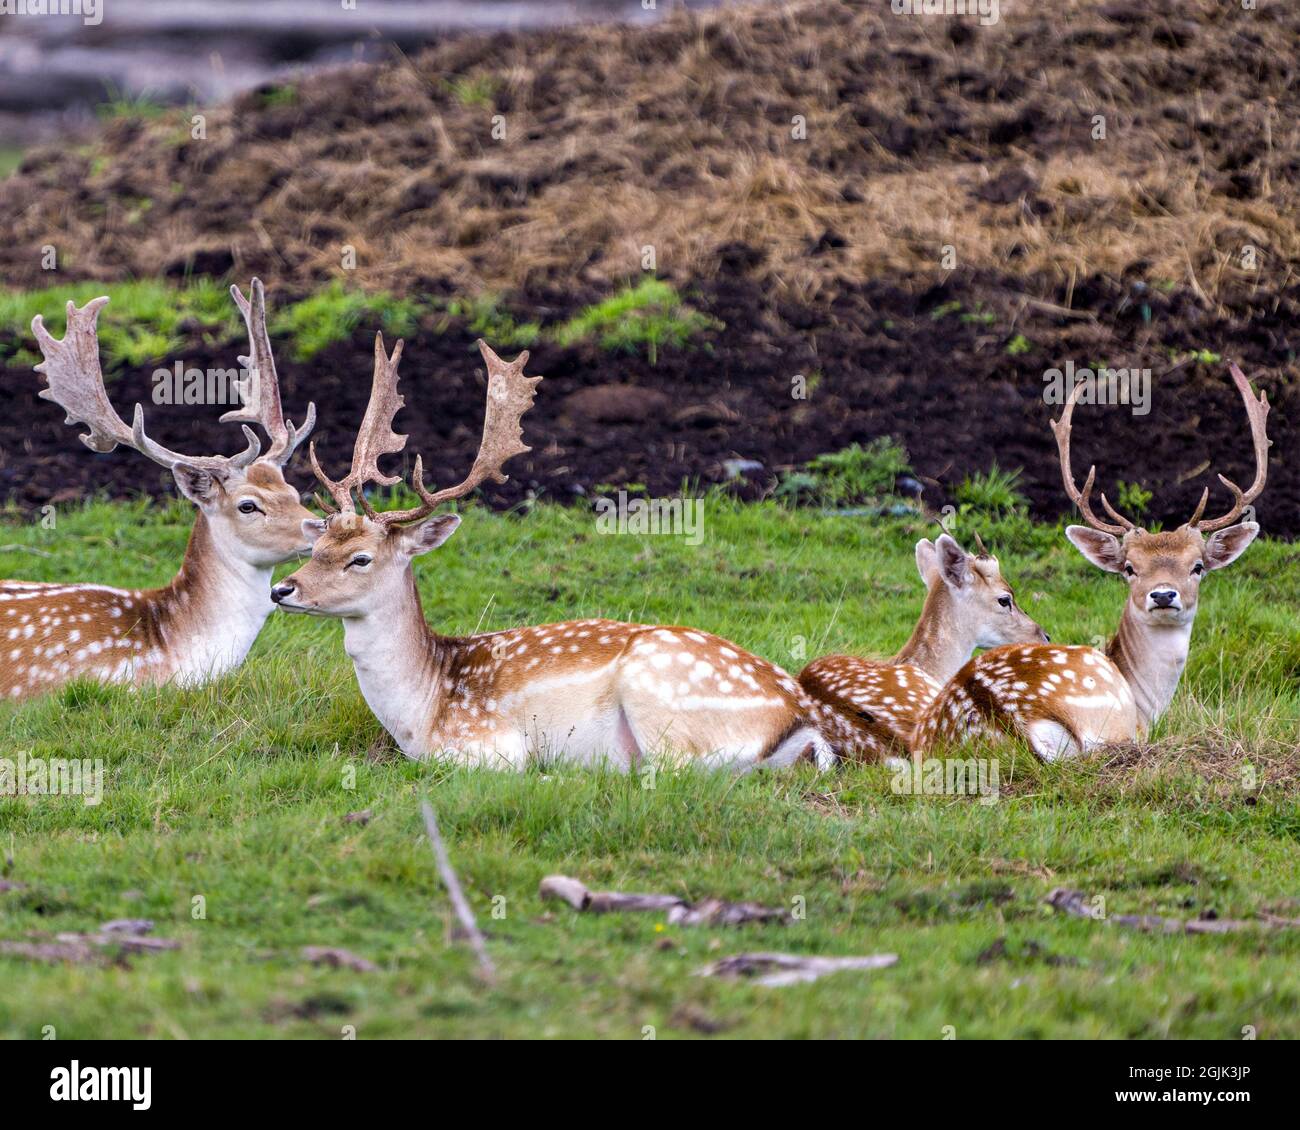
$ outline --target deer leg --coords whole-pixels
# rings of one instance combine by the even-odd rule
[[[1072,733],[1058,722],[1048,719],[1040,719],[1030,723],[1026,728],[1026,736],[1034,752],[1044,761],[1050,762],[1078,755],[1081,750]]]
[[[629,771],[635,771],[641,766],[644,751],[633,730],[630,721],[624,708],[620,705],[617,715],[615,735],[615,748],[626,760]]]

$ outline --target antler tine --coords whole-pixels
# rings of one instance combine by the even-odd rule
[[[1233,506],[1224,516],[1208,521],[1200,521],[1206,501],[1204,496],[1188,526],[1197,528],[1203,533],[1219,530],[1235,522],[1244,510],[1263,490],[1267,476],[1267,453],[1272,441],[1268,439],[1266,432],[1267,417],[1270,409],[1266,391],[1261,391],[1257,399],[1252,391],[1249,380],[1236,364],[1231,364],[1230,371],[1245,406],[1251,430],[1256,464],[1255,478],[1250,487],[1244,492],[1233,482],[1219,473],[1218,478],[1234,496]]]
[[[977,544],[978,554],[981,557],[987,557],[991,556],[987,551],[980,535],[977,531],[973,531],[973,535]]]
[[[386,354],[382,333],[377,333],[375,341],[375,361],[370,399],[355,441],[351,467],[347,477],[337,482],[325,476],[316,457],[313,443],[308,450],[314,473],[329,492],[341,513],[355,513],[354,489],[366,514],[374,518],[374,512],[364,497],[363,488],[369,483],[391,486],[401,481],[400,476],[383,475],[376,463],[381,456],[402,451],[408,437],[393,432],[392,423],[396,414],[404,405],[404,399],[398,391],[398,369],[404,345],[399,339],[390,355]]]
[[[56,340],[46,329],[41,315],[34,316],[31,326],[44,360],[34,367],[45,378],[47,386],[38,393],[40,397],[56,403],[67,412],[66,424],[86,424],[91,431],[79,437],[88,448],[101,453],[111,452],[118,444],[133,446],[132,431],[114,410],[106,394],[100,365],[97,326],[98,314],[109,301],[107,295],[90,300],[79,310],[70,299],[67,303],[67,327],[63,341]]]
[[[1071,465],[1070,442],[1072,413],[1085,384],[1078,382],[1067,399],[1061,420],[1050,422],[1057,444],[1062,477],[1065,491],[1089,525],[1098,530],[1120,536],[1135,528],[1134,523],[1120,515],[1102,498],[1103,505],[1106,511],[1118,524],[1107,523],[1097,518],[1091,509],[1090,498],[1095,480],[1095,466],[1090,467],[1082,492],[1075,484]]]
[[[532,407],[537,385],[543,377],[526,377],[523,371],[530,354],[524,350],[513,362],[505,363],[480,339],[477,343],[487,367],[488,381],[484,427],[478,452],[468,476],[456,486],[430,493],[424,483],[422,456],[417,458],[411,485],[422,501],[420,506],[404,511],[388,511],[377,516],[379,521],[387,525],[416,521],[428,515],[443,502],[462,497],[489,478],[498,483],[508,481],[503,467],[508,460],[532,449],[522,442],[522,417]]]
[[[250,284],[251,301],[233,284],[229,290],[244,319],[250,341],[250,354],[239,358],[250,372],[239,384],[244,406],[223,414],[221,422],[257,423],[272,442],[263,458],[283,467],[316,424],[315,403],[309,404],[306,422],[298,429],[284,418],[277,373],[266,324],[265,293],[261,280],[255,277]]]
[[[37,394],[60,405],[67,414],[67,423],[83,423],[91,430],[80,437],[87,447],[99,453],[109,453],[119,444],[133,448],[169,469],[181,463],[211,471],[245,467],[258,457],[260,442],[248,427],[243,428],[250,443],[245,452],[233,457],[190,457],[168,450],[144,435],[142,406],[136,404],[133,425],[128,427],[112,406],[105,390],[99,359],[97,324],[99,313],[110,299],[102,295],[78,309],[72,301],[67,302],[67,329],[63,341],[52,338],[39,314],[33,318],[32,329],[44,359],[34,368],[44,376],[48,385]]]

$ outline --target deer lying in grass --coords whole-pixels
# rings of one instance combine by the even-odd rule
[[[137,685],[170,681],[194,685],[240,665],[273,607],[267,592],[274,565],[310,550],[301,523],[312,516],[283,477],[282,468],[315,423],[314,404],[300,429],[282,418],[279,388],[267,333],[263,286],[253,279],[251,301],[231,287],[250,337],[250,357],[240,359],[253,373],[243,382],[244,406],[223,415],[221,420],[241,423],[249,446],[237,456],[185,456],[164,448],[145,435],[142,407],[136,406],[133,426],[127,426],[108,401],[100,366],[96,320],[109,298],[96,298],[80,309],[68,302],[66,337],[55,341],[38,315],[31,324],[44,359],[37,367],[49,384],[39,395],[62,406],[69,422],[86,424],[90,430],[79,438],[93,451],[107,453],[122,443],[171,470],[180,491],[200,508],[181,567],[171,584],[155,590],[124,590],[96,584],[0,582],[0,697],[12,700],[50,691],[77,677]],[[259,424],[271,442],[265,454],[249,423]]]
[[[1011,588],[1002,577],[998,561],[979,544],[979,555],[969,554],[946,531],[933,542],[924,538],[916,544],[916,564],[927,591],[922,613],[907,643],[891,660],[881,661],[846,655],[823,656],[804,667],[798,680],[813,702],[815,715],[834,752],[840,757],[873,760],[906,755],[915,727],[949,678],[968,660],[974,650],[1012,643],[1037,643],[1049,640],[1044,630],[1018,606]]]
[[[647,755],[670,751],[728,767],[783,766],[805,757],[829,766],[831,756],[808,713],[810,705],[790,675],[716,636],[689,628],[640,625],[591,619],[461,637],[441,636],[425,620],[412,568],[413,559],[445,543],[462,521],[456,514],[432,514],[441,502],[463,497],[488,478],[504,483],[503,464],[530,449],[522,443],[521,417],[531,407],[539,377],[524,376],[525,352],[508,365],[479,341],[488,373],[487,406],[481,446],[469,475],[459,485],[430,493],[424,484],[422,459],[417,458],[411,484],[421,503],[412,509],[376,513],[362,493],[366,483],[392,485],[400,481],[379,471],[377,459],[403,449],[406,438],[392,433],[392,420],[404,402],[396,387],[401,342],[389,357],[378,337],[371,399],[358,434],[350,472],[338,483],[326,477],[312,453],[313,468],[338,509],[325,520],[303,523],[315,543],[311,560],[272,589],[272,599],[285,611],[342,618],[346,653],[352,658],[363,697],[405,754],[414,759],[444,758],[467,764],[519,769],[536,757],[634,767]]]
[[[1236,522],[1247,505],[1262,493],[1267,475],[1267,394],[1256,399],[1244,374],[1234,365],[1231,372],[1246,408],[1254,445],[1256,475],[1247,492],[1220,475],[1235,501],[1226,515],[1208,522],[1202,518],[1209,496],[1208,487],[1188,522],[1176,530],[1150,534],[1116,512],[1102,494],[1101,502],[1112,522],[1097,519],[1089,502],[1096,471],[1091,468],[1081,492],[1075,484],[1070,461],[1071,417],[1083,384],[1076,385],[1059,422],[1053,422],[1065,488],[1089,525],[1068,527],[1067,536],[1086,558],[1101,569],[1125,576],[1130,589],[1117,632],[1103,653],[1090,647],[1045,645],[994,649],[970,661],[949,681],[918,727],[913,753],[919,760],[936,747],[972,737],[1018,733],[1045,761],[1076,754],[1100,745],[1132,740],[1145,733],[1169,705],[1186,662],[1202,576],[1233,563],[1255,538],[1260,527],[1253,521]]]

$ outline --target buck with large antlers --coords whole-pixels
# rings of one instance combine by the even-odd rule
[[[1245,376],[1234,364],[1230,370],[1246,408],[1253,439],[1256,471],[1252,485],[1245,492],[1220,474],[1219,478],[1235,498],[1230,511],[1215,520],[1202,519],[1210,492],[1206,488],[1189,522],[1175,530],[1150,534],[1122,516],[1101,496],[1109,522],[1098,518],[1089,503],[1097,469],[1091,467],[1082,490],[1076,487],[1070,461],[1071,417],[1084,384],[1076,385],[1059,420],[1053,422],[1064,486],[1089,525],[1067,527],[1067,537],[1092,564],[1126,578],[1130,590],[1117,633],[1103,652],[1088,647],[1048,645],[994,648],[968,663],[949,681],[918,727],[913,754],[920,759],[939,745],[979,735],[1020,734],[1040,757],[1049,760],[1078,753],[1099,745],[1136,739],[1161,716],[1172,699],[1187,658],[1202,576],[1232,563],[1258,535],[1257,523],[1237,520],[1263,490],[1267,473],[1267,395],[1255,397]]]
[[[814,713],[835,754],[843,758],[874,760],[906,756],[914,729],[946,682],[970,657],[975,649],[1014,643],[1040,643],[1049,640],[1042,628],[1018,606],[1012,589],[1002,576],[997,558],[988,553],[977,534],[979,554],[968,554],[947,531],[933,541],[922,539],[916,545],[916,565],[928,592],[920,616],[906,645],[888,661],[848,655],[826,655],[805,666],[798,680],[814,704]]]
[[[69,424],[82,423],[90,430],[79,438],[94,452],[108,453],[121,443],[171,470],[180,491],[200,508],[180,570],[168,586],[150,590],[124,590],[96,584],[0,582],[0,698],[17,699],[49,691],[76,677],[139,685],[173,680],[193,685],[240,665],[273,607],[267,592],[274,565],[310,551],[301,523],[312,516],[283,477],[282,469],[315,422],[314,404],[300,429],[284,419],[267,329],[263,286],[254,278],[250,302],[235,286],[230,289],[250,335],[250,356],[239,358],[249,373],[239,384],[243,404],[220,419],[241,424],[248,447],[236,456],[185,456],[161,446],[145,433],[142,407],[137,404],[132,427],[119,418],[106,393],[99,361],[97,319],[108,298],[95,298],[79,310],[69,301],[65,338],[54,340],[38,315],[31,324],[44,360],[36,367],[49,385],[39,393],[65,410]],[[271,442],[265,453],[249,424],[258,424]]]
[[[670,752],[737,767],[787,764],[807,756],[826,766],[832,760],[797,683],[785,672],[718,637],[688,628],[648,626],[592,619],[461,637],[439,636],[425,622],[412,568],[412,559],[445,543],[461,522],[455,514],[432,514],[439,503],[464,496],[485,480],[505,481],[504,462],[523,451],[521,417],[531,406],[539,378],[523,375],[527,352],[507,364],[479,341],[487,372],[487,409],[480,450],[464,482],[432,493],[424,485],[422,461],[417,458],[411,484],[421,501],[415,508],[376,513],[362,492],[367,483],[394,484],[377,466],[378,457],[401,450],[406,440],[392,431],[393,417],[404,402],[396,387],[401,342],[389,357],[378,337],[371,399],[359,432],[349,473],[340,482],[328,479],[313,456],[313,467],[338,508],[327,519],[303,524],[315,544],[311,561],[273,588],[272,597],[285,611],[342,618],[346,651],[353,661],[362,694],[382,724],[410,758],[442,757],[473,765],[520,769],[534,757],[635,766],[646,755]]]

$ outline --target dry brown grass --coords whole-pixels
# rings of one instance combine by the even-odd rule
[[[681,280],[710,277],[727,243],[762,249],[762,271],[793,297],[807,300],[868,277],[940,282],[940,247],[954,244],[960,268],[1030,278],[1039,292],[1068,293],[1074,280],[1097,275],[1175,283],[1222,302],[1247,301],[1258,286],[1282,290],[1300,256],[1297,189],[1300,88],[1294,77],[1300,10],[1267,4],[1255,13],[1207,0],[1159,0],[1138,11],[1075,0],[1065,5],[1004,4],[1000,23],[985,29],[971,21],[893,16],[887,6],[792,3],[673,18],[653,30],[612,28],[454,39],[414,59],[314,77],[298,85],[296,104],[264,107],[254,94],[208,113],[208,141],[190,141],[178,120],[114,122],[85,148],[32,154],[23,174],[0,185],[7,225],[0,265],[12,285],[36,285],[42,244],[59,246],[67,274],[102,278],[230,268],[307,281],[338,275],[343,246],[356,248],[359,281],[401,290],[420,283],[471,289],[602,292],[641,270],[642,246],[655,246],[660,273]],[[491,103],[457,100],[451,80],[492,82]],[[1024,173],[1024,190],[981,199],[1005,177]],[[1262,271],[1240,269],[1243,244],[1260,248]],[[1107,141],[1091,140],[1092,114],[1106,115]],[[505,115],[506,140],[491,139],[492,114]],[[807,140],[791,138],[793,116],[807,120]],[[837,247],[810,253],[828,231]]]

